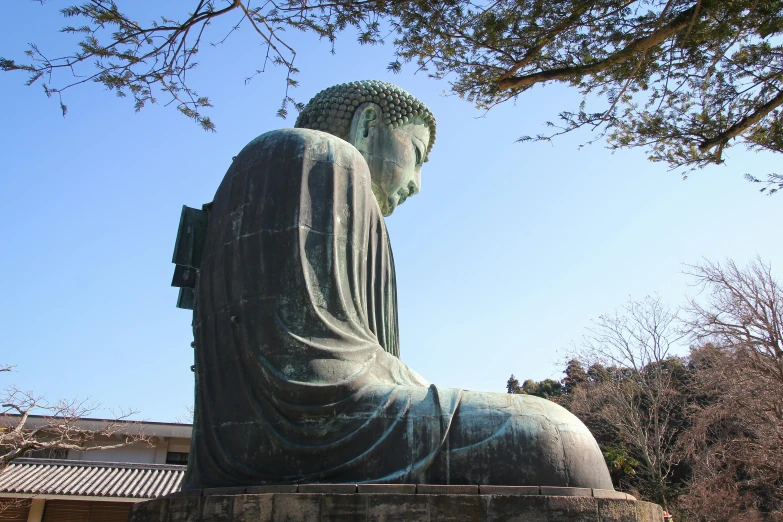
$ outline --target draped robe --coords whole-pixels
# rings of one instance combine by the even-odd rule
[[[536,398],[438,388],[400,361],[394,265],[385,223],[372,192],[368,165],[353,145],[326,133],[302,129],[285,129],[265,134],[250,142],[234,160],[214,197],[196,290],[197,299],[194,313],[196,400],[192,446],[183,489],[226,486],[317,482],[440,483],[484,483],[530,485],[563,485],[612,488],[601,453],[586,427],[560,407]]]

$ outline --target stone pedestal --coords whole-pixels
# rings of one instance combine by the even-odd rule
[[[338,485],[271,486],[240,488],[225,488],[181,493],[133,505],[129,522],[309,522],[342,521],[371,522],[447,522],[663,522],[662,509],[657,505],[636,500],[621,492],[580,488],[556,488],[480,486],[386,485]]]

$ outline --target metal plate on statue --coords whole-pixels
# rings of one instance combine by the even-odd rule
[[[208,219],[209,214],[205,211],[188,207],[183,205],[172,262],[175,264],[195,268],[199,268],[206,235]]]
[[[195,294],[194,289],[190,288],[180,288],[178,297],[177,302],[177,308],[192,310],[194,309],[195,301]]]
[[[183,288],[195,288],[197,275],[197,269],[186,266],[176,265],[172,281],[171,286]]]

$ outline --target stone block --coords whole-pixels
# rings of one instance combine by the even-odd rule
[[[635,503],[637,519],[638,522],[663,522],[663,510],[659,505],[641,501]]]
[[[268,521],[272,520],[273,494],[246,494],[244,495],[238,495],[234,497],[233,513],[235,522],[253,522]]]
[[[132,506],[129,517],[129,522],[167,522],[168,518],[168,510],[169,498],[161,498],[157,499],[138,503]]]
[[[230,522],[234,520],[233,511],[235,497],[226,495],[213,495],[203,498],[201,509],[202,519],[206,521],[215,522]]]
[[[357,489],[357,484],[300,484],[298,487],[298,493],[310,493],[333,494],[347,494],[356,493]]]
[[[489,497],[475,494],[467,495],[426,495],[429,504],[430,520],[441,522],[483,522],[487,520],[489,511]]]
[[[175,497],[169,499],[169,513],[168,522],[196,522],[200,521],[201,503],[205,497],[188,496],[186,497]]]
[[[359,484],[357,487],[358,493],[363,494],[416,494],[416,484]]]
[[[417,494],[444,495],[477,495],[479,491],[479,487],[476,485],[443,485],[417,484]]]
[[[367,522],[430,522],[428,497],[423,495],[403,494],[383,494],[379,495],[367,495]]]
[[[599,516],[601,522],[619,522],[634,521],[636,517],[636,509],[635,504],[624,499],[597,498],[596,500],[598,507]]]
[[[540,488],[537,486],[483,486],[479,486],[479,494],[484,495],[514,495],[518,496],[522,495],[526,496],[531,495],[540,495]]]
[[[367,500],[366,496],[354,494],[337,494],[335,495],[324,495],[321,497],[320,510],[321,513],[320,522],[365,522],[367,513]]]
[[[541,495],[559,496],[593,497],[593,490],[589,488],[555,487],[541,486]]]
[[[623,492],[611,490],[599,489],[593,489],[593,498],[616,499],[627,500],[627,494]]]
[[[662,511],[658,505],[618,498],[600,498],[580,496],[554,496],[529,494],[529,489],[507,494],[511,489],[497,489],[501,494],[423,494],[377,493],[372,492],[343,494],[327,493],[275,493],[170,497],[139,503],[131,508],[129,522],[397,522],[663,522]],[[391,486],[376,485],[375,491],[392,491]]]
[[[542,496],[532,495],[492,495],[488,496],[489,502],[489,515],[488,522],[549,522],[546,506],[546,498]]]
[[[273,485],[251,486],[246,487],[246,494],[267,494],[290,493],[297,493],[299,487],[295,484],[291,485]]]
[[[546,499],[546,509],[548,512],[550,522],[599,522],[599,517],[597,504],[595,499],[591,497],[577,496],[547,496]]]
[[[194,490],[190,490],[178,491],[170,494],[167,498],[182,497],[197,497],[202,495],[202,489],[195,489]]]
[[[235,495],[244,494],[246,489],[243,485],[240,487],[226,487],[210,488],[206,488],[201,491],[204,496],[215,495]]]
[[[317,494],[279,494],[273,496],[273,515],[271,519],[272,522],[314,522],[320,520],[320,504],[321,496]]]

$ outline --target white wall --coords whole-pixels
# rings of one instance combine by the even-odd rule
[[[67,459],[90,461],[113,462],[154,463],[165,464],[168,451],[188,453],[191,439],[183,438],[155,437],[151,445],[143,444],[136,444],[119,448],[84,452],[69,451]],[[108,440],[104,441],[96,441],[98,445],[105,445],[116,444],[117,441]]]
[[[84,452],[69,451],[68,458],[72,460],[82,460],[106,462],[122,462],[145,463],[155,463],[156,449],[157,448],[139,444],[119,448]]]

